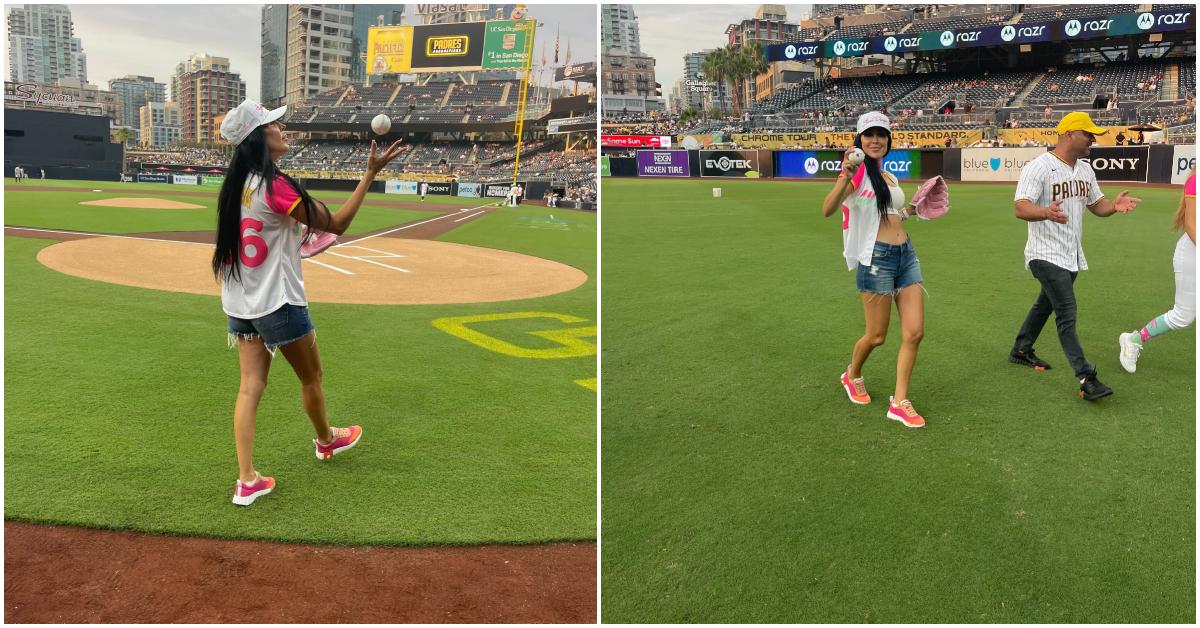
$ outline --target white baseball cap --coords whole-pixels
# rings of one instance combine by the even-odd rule
[[[888,116],[878,111],[871,111],[859,117],[857,123],[857,134],[861,134],[869,128],[878,127],[885,129],[890,133],[890,121]]]
[[[237,146],[256,128],[280,119],[286,112],[286,106],[271,110],[266,109],[263,105],[247,98],[237,107],[229,111],[222,122],[220,132],[223,138],[231,144]]]

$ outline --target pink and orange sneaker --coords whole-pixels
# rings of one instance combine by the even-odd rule
[[[903,400],[898,403],[895,402],[893,397],[889,396],[889,408],[887,416],[890,419],[902,422],[906,427],[913,428],[920,428],[925,426],[925,421],[922,416],[917,413],[909,400]]]
[[[848,376],[849,368],[841,375],[840,380],[842,385],[852,402],[856,404],[863,405],[869,404],[871,399],[865,388],[864,378],[861,377],[853,379]]]
[[[256,481],[247,484],[237,480],[235,484],[235,493],[232,500],[235,505],[246,506],[250,505],[259,497],[271,493],[275,485],[275,480],[271,477],[264,477],[256,471],[255,471]]]
[[[335,438],[327,444],[323,444],[314,438],[315,453],[318,460],[327,460],[337,454],[356,446],[362,435],[362,430],[361,426],[354,425],[347,428],[330,427]]]

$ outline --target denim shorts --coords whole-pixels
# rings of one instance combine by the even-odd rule
[[[237,337],[250,338],[261,336],[265,345],[269,350],[273,350],[279,346],[288,344],[304,337],[314,330],[307,307],[289,304],[285,304],[274,312],[255,319],[244,319],[228,316],[229,340],[231,347]]]
[[[875,241],[871,266],[858,265],[856,277],[856,284],[858,291],[880,294],[895,295],[905,287],[923,282],[919,260],[910,239],[899,245]]]

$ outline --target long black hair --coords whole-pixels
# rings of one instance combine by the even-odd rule
[[[874,190],[877,206],[881,220],[885,219],[891,200],[890,190],[887,183],[882,174],[881,161],[870,156],[864,151],[865,158],[863,163]],[[854,143],[855,147],[862,149],[862,133],[855,135]],[[889,130],[887,136],[887,148],[885,154],[890,153],[892,146],[892,136]]]
[[[240,282],[241,210],[246,180],[252,174],[259,175],[267,187],[267,195],[271,195],[275,178],[281,176],[299,192],[306,223],[320,229],[327,229],[327,224],[316,225],[316,216],[327,217],[328,212],[317,212],[314,200],[292,177],[278,168],[271,158],[264,132],[264,126],[260,126],[252,131],[234,150],[218,199],[216,248],[212,260],[212,270],[217,279],[231,278]],[[307,241],[312,235],[308,232],[303,240]]]

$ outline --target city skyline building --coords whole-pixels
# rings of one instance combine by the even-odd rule
[[[13,81],[51,84],[61,78],[76,78],[83,84],[87,83],[87,64],[81,40],[74,36],[74,26],[68,5],[30,5],[9,6],[7,16],[7,30],[9,42],[9,79]]]

